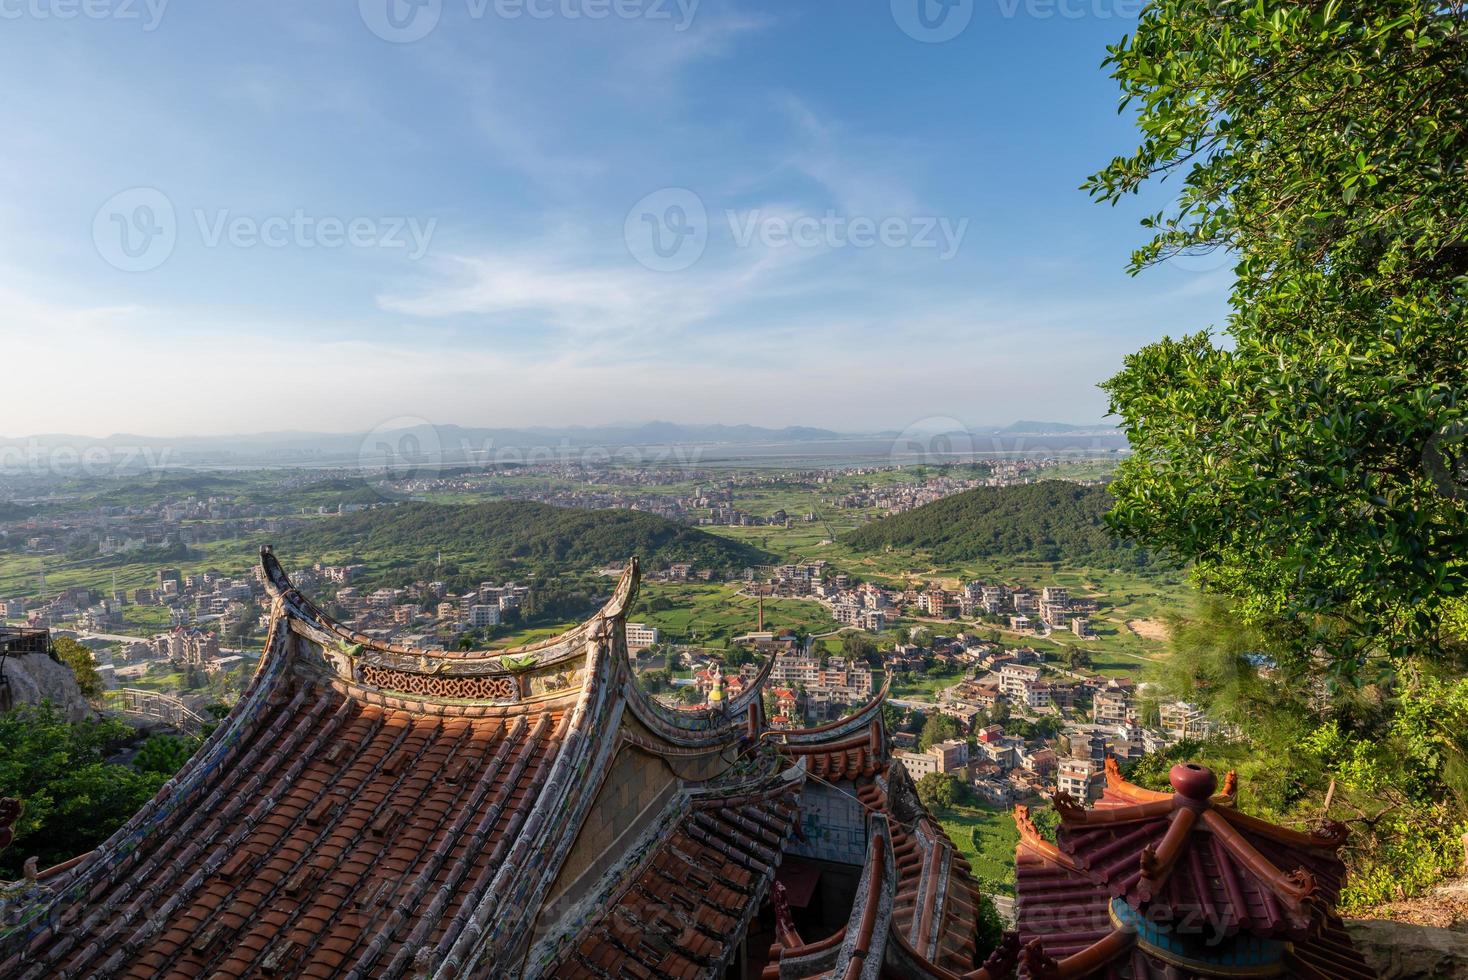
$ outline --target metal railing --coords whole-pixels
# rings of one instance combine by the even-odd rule
[[[201,736],[208,721],[177,698],[154,691],[134,688],[123,688],[105,693],[107,710],[135,717],[164,722],[190,735]]]

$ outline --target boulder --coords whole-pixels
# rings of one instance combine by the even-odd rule
[[[72,672],[67,666],[41,653],[7,657],[4,662],[4,675],[9,687],[11,705],[38,704],[47,700],[57,707],[68,721],[75,722],[94,716],[95,712],[82,695]]]
[[[1381,980],[1451,980],[1468,977],[1468,933],[1395,921],[1374,919],[1370,920],[1348,920],[1346,925],[1356,947],[1368,963],[1378,971]]]

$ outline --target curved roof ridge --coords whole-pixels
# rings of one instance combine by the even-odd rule
[[[1117,925],[1111,932],[1094,943],[1058,961],[1045,953],[1042,940],[1036,939],[1026,945],[1020,955],[1020,966],[1029,980],[1072,980],[1096,975],[1103,967],[1131,951],[1135,947],[1136,937],[1134,931]]]
[[[1347,826],[1337,821],[1324,821],[1306,833],[1279,826],[1249,815],[1237,809],[1218,807],[1218,813],[1227,821],[1239,829],[1255,833],[1286,845],[1324,849],[1335,853],[1349,840],[1350,832]]]
[[[510,658],[535,656],[538,667],[573,659],[577,643],[595,622],[624,620],[640,581],[640,563],[637,557],[630,558],[613,593],[598,611],[582,623],[560,634],[529,644],[490,651],[475,651],[467,655],[446,651],[430,650],[382,642],[339,623],[295,586],[283,568],[270,545],[264,545],[259,549],[266,588],[273,598],[283,600],[287,610],[314,627],[348,645],[392,656],[417,658],[426,663],[440,663],[457,665],[501,663]],[[546,651],[556,651],[557,656],[540,656]]]
[[[1021,804],[1015,806],[1012,813],[1020,838],[1020,845],[1027,848],[1036,854],[1073,872],[1089,876],[1087,872],[1075,858],[1044,837],[1030,815],[1030,808],[1026,805]]]
[[[883,686],[870,701],[847,716],[825,724],[809,728],[781,730],[785,743],[791,746],[828,742],[852,733],[868,724],[872,719],[881,719],[881,710],[885,703],[892,681],[892,675],[886,672]]]
[[[516,951],[528,949],[533,930],[528,927],[571,850],[602,781],[594,775],[604,773],[622,743],[620,739],[597,736],[618,723],[623,703],[616,679],[625,659],[625,641],[618,621],[609,641],[606,622],[596,618],[588,624],[587,676],[582,695],[564,723],[566,731],[538,795],[513,838],[502,838],[500,846],[507,846],[497,867],[488,867],[479,875],[484,888],[475,887],[470,894],[480,896],[473,907],[466,901],[446,927],[435,947],[427,947],[438,978],[462,976],[465,970],[514,960]],[[635,560],[623,579],[636,576]]]
[[[1203,821],[1221,846],[1270,889],[1276,900],[1296,915],[1290,923],[1296,930],[1308,930],[1322,920],[1327,911],[1321,901],[1320,890],[1315,876],[1303,866],[1287,873],[1259,851],[1224,815],[1233,811],[1207,810],[1202,815]]]
[[[1121,773],[1118,761],[1114,755],[1107,754],[1104,766],[1106,788],[1126,802],[1135,803],[1143,803],[1172,799],[1171,793],[1153,791],[1136,785],[1126,780]]]
[[[775,658],[771,655],[745,690],[724,707],[706,707],[682,710],[667,707],[643,690],[630,666],[630,661],[625,664],[622,684],[626,701],[638,720],[675,746],[683,748],[698,748],[729,744],[748,735],[753,737],[763,725],[762,691],[775,666]],[[748,713],[752,705],[759,714],[751,731]]]
[[[874,980],[881,972],[896,899],[897,879],[894,851],[886,819],[880,814],[870,814],[868,818],[868,854],[857,890],[860,914],[855,931],[848,929],[832,969],[831,976],[847,980]]]
[[[734,744],[744,737],[746,730],[745,719],[724,708],[707,708],[694,711],[677,711],[662,704],[646,693],[628,667],[621,681],[622,696],[633,716],[655,734],[669,743],[676,749],[700,749],[712,751]]]

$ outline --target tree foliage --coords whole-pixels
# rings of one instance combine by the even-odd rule
[[[202,739],[159,734],[151,736],[143,743],[134,759],[134,765],[140,772],[161,774],[168,778],[177,773],[202,744]]]
[[[916,782],[916,789],[921,801],[928,809],[937,813],[952,808],[964,800],[965,788],[957,777],[949,773],[927,773]]]
[[[43,869],[96,847],[155,794],[172,772],[144,772],[103,761],[111,748],[134,735],[128,726],[113,720],[67,723],[55,708],[48,706],[24,706],[0,715],[0,795],[21,798],[26,808],[17,825],[15,842],[0,856],[0,878],[18,879],[26,857],[37,856]]]
[[[844,541],[857,550],[876,551],[891,549],[924,551],[943,562],[963,562],[986,557],[1046,561],[1064,560],[1074,564],[1137,569],[1157,565],[1155,556],[1108,533],[1104,519],[1113,502],[1106,490],[1063,481],[1044,481],[1030,485],[976,488],[864,526],[846,535]]]
[[[923,753],[931,746],[958,737],[959,727],[957,720],[950,716],[938,712],[934,712],[926,716],[918,742],[918,750]]]
[[[1144,11],[1135,34],[1111,49],[1109,61],[1143,137],[1139,148],[1096,174],[1087,185],[1099,199],[1115,202],[1157,176],[1181,179],[1175,206],[1144,221],[1155,236],[1134,255],[1134,270],[1181,252],[1221,248],[1233,253],[1236,277],[1226,339],[1203,333],[1159,342],[1133,355],[1107,388],[1135,449],[1113,486],[1115,525],[1122,533],[1195,560],[1202,583],[1235,599],[1248,616],[1283,618],[1305,634],[1297,647],[1310,649],[1317,615],[1346,619],[1352,629],[1332,638],[1337,670],[1349,675],[1379,644],[1398,649],[1440,644],[1442,609],[1468,591],[1468,515],[1462,465],[1468,390],[1462,347],[1468,255],[1468,77],[1462,4],[1369,0],[1268,4],[1222,0],[1157,0]]]
[[[94,657],[90,649],[68,637],[55,637],[52,644],[53,651],[59,660],[71,670],[75,677],[81,693],[88,701],[96,701],[102,697],[105,687],[101,677],[96,669]]]
[[[772,557],[757,549],[652,514],[627,510],[588,510],[564,508],[529,501],[504,501],[469,505],[410,504],[358,512],[299,531],[288,541],[291,551],[298,554],[357,553],[393,556],[400,564],[425,563],[422,577],[440,577],[435,562],[440,552],[457,556],[468,566],[460,574],[470,577],[510,572],[518,568],[590,569],[637,555],[654,567],[674,562],[690,562],[704,568],[733,569],[769,562]]]
[[[1294,4],[1211,0],[1153,0],[1108,60],[1140,132],[1140,144],[1087,181],[1095,198],[1115,203],[1157,178],[1177,180],[1174,204],[1143,221],[1153,236],[1132,258],[1133,273],[1179,253],[1223,249],[1232,257],[1234,282],[1224,335],[1204,331],[1148,345],[1105,385],[1134,451],[1120,466],[1110,522],[1118,533],[1191,562],[1210,604],[1172,630],[1177,651],[1159,684],[1241,727],[1243,740],[1182,746],[1137,767],[1142,782],[1163,783],[1168,761],[1188,757],[1239,771],[1244,807],[1297,826],[1328,812],[1356,830],[1345,907],[1358,907],[1421,886],[1459,859],[1465,783],[1462,680],[1468,573],[1468,366],[1462,353],[1468,292],[1468,23],[1461,0],[1313,0]]]

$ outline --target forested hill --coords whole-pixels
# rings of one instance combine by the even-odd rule
[[[654,515],[628,510],[590,510],[563,508],[526,500],[464,505],[412,503],[374,509],[332,519],[290,535],[281,550],[298,560],[326,555],[351,556],[379,570],[435,561],[441,551],[444,560],[488,574],[497,569],[523,568],[549,572],[582,571],[639,555],[647,568],[660,568],[672,562],[691,562],[700,568],[735,569],[769,562],[772,557],[754,548]]]
[[[1063,560],[1078,565],[1136,568],[1157,564],[1156,556],[1112,537],[1102,519],[1113,503],[1110,494],[1103,489],[1062,481],[1046,481],[1033,484],[970,490],[867,525],[846,535],[843,542],[861,551],[882,551],[890,548],[925,552],[938,561],[959,562],[988,558],[1051,561]]]

